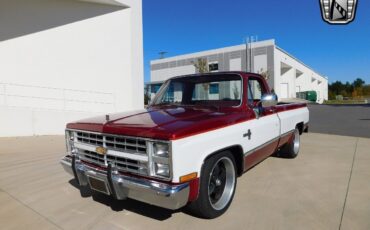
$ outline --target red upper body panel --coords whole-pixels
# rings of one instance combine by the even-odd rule
[[[121,135],[132,136],[165,140],[169,140],[178,139],[217,129],[256,118],[255,114],[252,109],[247,106],[247,94],[243,92],[242,104],[238,107],[216,108],[212,107],[188,106],[152,106],[147,109],[123,113],[109,114],[109,121],[106,121],[106,116],[101,116],[82,120],[68,124],[67,129],[73,129]],[[275,113],[306,106],[306,104],[290,104],[286,105],[280,105],[270,109],[265,115],[270,115]],[[243,77],[243,91],[247,92],[247,81],[249,76],[260,77],[259,75],[236,72],[230,74],[237,74]],[[265,81],[263,80],[267,92],[270,92]]]

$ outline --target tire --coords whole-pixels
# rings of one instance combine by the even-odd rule
[[[280,151],[280,155],[287,158],[296,158],[298,155],[300,148],[300,132],[298,128],[296,127],[294,131],[293,135],[291,139]]]
[[[210,219],[215,218],[223,214],[229,207],[234,197],[237,180],[236,177],[236,170],[234,157],[229,151],[225,151],[210,157],[205,162],[202,169],[200,181],[199,195],[197,200],[189,204],[188,208],[193,215],[203,218]]]

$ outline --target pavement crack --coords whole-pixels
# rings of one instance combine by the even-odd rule
[[[31,211],[35,213],[54,226],[59,229],[63,229],[61,227],[47,217],[43,215],[39,212],[26,204],[8,192],[3,189],[0,188],[0,192],[2,192],[6,194],[13,199],[25,207],[31,210]]]
[[[343,219],[346,205],[348,195],[349,191],[350,184],[352,176],[354,164],[356,156],[357,148],[359,140],[359,138],[358,137],[356,141],[355,150],[353,156],[352,163],[351,167],[350,174],[347,186],[346,194],[345,197],[342,211],[341,216],[339,227],[338,229],[341,230],[342,224]]]

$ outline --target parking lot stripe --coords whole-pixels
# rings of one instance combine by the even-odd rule
[[[338,229],[341,230],[343,218],[346,205],[348,195],[349,191],[350,185],[351,180],[354,166],[358,144],[359,139],[358,137],[356,141],[355,150],[353,156],[351,167],[348,183],[345,197],[342,211],[339,227]]]

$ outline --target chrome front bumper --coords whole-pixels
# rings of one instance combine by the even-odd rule
[[[92,167],[85,164],[73,157],[65,156],[60,162],[66,172],[74,176],[80,186],[85,186],[89,185],[89,177],[97,179],[104,182],[107,187],[107,194],[114,196],[117,200],[122,200],[129,198],[137,200],[157,206],[173,210],[178,209],[186,205],[188,201],[189,191],[189,184],[187,183],[176,185],[172,185],[141,178],[130,177],[120,174],[109,165],[107,171]]]

